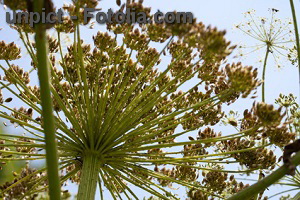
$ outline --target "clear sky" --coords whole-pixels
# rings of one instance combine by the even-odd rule
[[[227,30],[227,38],[234,44],[247,43],[250,39],[240,31],[236,29],[233,29],[234,25],[244,21],[243,13],[251,9],[257,10],[257,16],[268,17],[270,16],[269,9],[274,8],[278,9],[277,17],[282,19],[291,18],[291,14],[289,5],[289,1],[283,0],[204,0],[145,0],[144,4],[151,7],[153,12],[159,9],[163,12],[174,11],[187,11],[192,12],[197,19],[205,24],[215,26],[219,29],[223,29]],[[282,69],[276,68],[274,63],[271,61],[267,68],[266,89],[267,103],[274,103],[274,99],[278,97],[279,93],[289,94],[290,93],[299,94],[298,73],[298,69],[290,64],[289,62],[285,62],[283,57],[283,65]],[[0,33],[0,40],[4,40],[8,42],[13,41],[19,44],[21,43],[15,31],[9,30],[5,22],[5,12],[2,6],[0,9],[0,28],[4,28]],[[252,65],[261,71],[263,65],[258,61],[263,55],[258,53],[254,53],[242,61],[246,65]],[[83,33],[83,38],[90,38],[99,30],[103,31],[106,27],[102,26],[98,26],[93,30],[86,29]],[[99,6],[105,11],[110,8],[115,7],[115,0],[102,0]],[[246,100],[241,100],[232,107],[241,110],[242,110],[251,106],[245,107],[245,102],[250,103]],[[56,7],[59,9],[64,1],[54,0]],[[300,9],[299,1],[295,1],[298,12]],[[273,189],[267,193],[271,194],[278,191]],[[73,192],[76,192],[76,187],[70,187]],[[138,196],[144,195],[140,193]],[[239,59],[234,60],[239,62]],[[300,15],[298,17],[300,20]]]

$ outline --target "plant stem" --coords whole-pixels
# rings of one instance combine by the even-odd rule
[[[262,174],[261,176],[262,170],[259,170],[259,175],[258,180],[259,182],[262,178]],[[258,193],[254,196],[254,200],[259,200],[259,193]]]
[[[263,80],[262,85],[262,102],[265,102],[265,76],[267,63],[269,52],[270,52],[269,45],[267,46],[264,62],[263,67],[262,82]]]
[[[38,75],[40,86],[42,112],[42,114],[44,125],[43,125],[45,137],[47,172],[49,184],[49,195],[51,200],[60,200],[61,198],[60,183],[58,167],[58,160],[57,145],[55,135],[55,125],[53,113],[53,108],[51,95],[50,88],[50,73],[48,59],[48,51],[46,33],[46,29],[45,24],[38,23],[40,24],[36,24],[35,29],[36,33],[35,38],[37,54],[38,68]],[[44,0],[34,0],[34,8],[35,12],[41,13],[42,9],[44,5]]]
[[[299,93],[300,91],[300,44],[298,28],[297,23],[296,13],[293,0],[290,0],[290,5],[292,13],[293,18],[293,22],[295,31],[296,42],[297,54],[298,65],[299,81]]]
[[[265,189],[279,180],[284,176],[287,174],[288,170],[287,166],[283,165],[271,174],[265,178],[259,181],[253,185],[241,191],[226,200],[236,200],[245,199],[243,200],[249,199],[253,196]],[[292,163],[297,166],[299,163],[300,165],[300,152],[298,152],[292,159]]]
[[[80,182],[77,197],[78,200],[94,200],[95,198],[96,189],[98,181],[101,160],[97,155],[96,153],[88,152],[84,155],[83,160],[83,164],[80,177]]]

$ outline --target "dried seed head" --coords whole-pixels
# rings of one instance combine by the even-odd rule
[[[262,103],[258,103],[254,104],[253,113],[257,116],[259,121],[265,126],[269,126],[270,125],[275,126],[279,125],[284,116],[285,115],[281,113],[281,108],[277,109],[275,109],[273,105],[271,105],[261,102]]]
[[[3,41],[0,41],[0,50],[1,48],[0,56],[0,60],[15,60],[21,58],[21,51],[19,47],[17,47],[17,46],[14,42],[7,44]]]

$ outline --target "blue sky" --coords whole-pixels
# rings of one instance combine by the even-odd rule
[[[145,0],[144,4],[151,7],[153,12],[159,9],[163,12],[174,11],[187,11],[192,12],[197,19],[207,25],[211,24],[219,29],[227,30],[227,39],[231,41],[234,44],[247,43],[250,39],[240,31],[236,29],[233,29],[234,25],[244,21],[243,13],[251,9],[257,10],[257,16],[268,17],[270,16],[269,8],[275,8],[279,10],[277,17],[283,19],[290,18],[291,14],[289,5],[289,1],[279,0],[226,0],[208,0],[210,1],[196,0]],[[289,94],[290,93],[299,94],[298,73],[298,69],[289,63],[283,61],[283,65],[282,69],[276,68],[274,62],[270,61],[267,69],[266,88],[267,103],[274,103],[274,99],[278,97],[279,93]],[[14,41],[20,44],[21,42],[15,31],[9,30],[5,22],[5,12],[2,6],[0,9],[0,28],[4,28],[0,33],[0,40],[4,40],[8,42]],[[263,55],[258,53],[254,53],[241,61],[246,65],[251,65],[260,70],[262,69],[262,64],[258,61]],[[104,25],[99,25],[93,30],[86,29],[82,32],[83,38],[90,38],[99,30],[105,30]],[[99,7],[102,7],[104,11],[115,6],[115,0],[101,0]],[[241,100],[232,107],[233,109],[242,110],[251,106],[245,107],[245,103],[249,103],[249,100]],[[61,7],[63,1],[54,0],[57,9]],[[74,192],[76,192],[76,187],[72,186],[69,188]],[[275,188],[268,192],[271,194],[277,191]],[[300,9],[299,1],[296,1],[296,7]],[[145,194],[138,191],[139,195],[137,196],[142,196]],[[237,59],[233,61],[238,61],[241,59]],[[28,66],[30,64],[25,62]],[[300,15],[298,17],[300,20]]]

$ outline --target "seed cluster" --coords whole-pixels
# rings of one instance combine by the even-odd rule
[[[36,187],[37,182],[40,178],[45,176],[45,174],[41,172],[37,172],[37,170],[35,169],[30,168],[28,164],[27,164],[25,168],[23,168],[19,175],[15,172],[13,173],[15,177],[13,181],[14,182],[7,182],[3,185],[0,186],[0,190],[3,190],[9,187],[23,178],[28,177],[29,175],[30,178],[25,180],[13,187],[7,192],[3,194],[2,198],[9,199],[21,198],[25,196],[23,195],[29,192],[35,185]],[[28,199],[34,199],[39,195],[37,194],[33,194],[35,195],[30,195]],[[47,185],[46,184],[45,180],[44,182],[38,182],[40,186],[45,185]]]
[[[268,139],[271,143],[282,147],[288,144],[295,139],[296,135],[295,133],[288,130],[289,122],[281,123],[286,113],[282,113],[282,107],[278,108],[277,110],[274,106],[263,103],[254,103],[251,111],[245,110],[244,115],[244,119],[242,120],[241,127],[242,130],[246,130],[252,127],[259,126],[263,126],[263,129],[262,129],[247,133],[255,139]]]
[[[21,80],[23,84],[29,84],[30,80],[29,74],[28,72],[24,72],[24,70],[20,67],[16,65],[12,64],[8,70],[6,70],[5,76],[3,78],[4,81],[7,81],[13,84],[15,84],[19,81]]]
[[[209,195],[206,193],[200,190],[197,190],[193,189],[188,192],[188,196],[190,200],[207,200],[209,199]]]
[[[276,161],[276,157],[273,152],[272,150],[268,150],[267,148],[255,148],[252,150],[233,154],[233,156],[241,165],[245,165],[247,168],[252,169],[272,169],[275,167]],[[254,143],[244,139],[234,139],[236,140],[228,141],[224,142],[223,144],[227,151],[233,151],[246,149],[254,147]]]
[[[6,44],[4,41],[0,41],[0,47],[1,51],[0,56],[0,60],[15,60],[21,58],[21,50],[14,42]]]
[[[203,179],[202,183],[210,190],[214,192],[216,192],[220,194],[225,190],[227,186],[226,181],[228,177],[228,173],[225,173],[217,171],[212,171],[205,173],[206,172],[202,172]]]
[[[33,113],[33,109],[31,108],[27,109],[23,107],[21,107],[18,109],[15,108],[11,115],[14,118],[21,121],[28,122],[32,117]],[[15,121],[16,120],[11,120],[11,123],[14,123]]]
[[[253,89],[254,88],[258,87],[260,83],[257,79],[253,79],[252,77],[257,77],[258,71],[257,73],[257,69],[253,70],[251,66],[249,67],[241,67],[241,63],[231,65],[227,65],[225,68],[226,73],[228,77],[228,83],[230,87],[236,89],[234,90],[240,93],[241,93],[243,97],[247,97]]]
[[[62,21],[62,23],[58,23],[54,26],[57,32],[60,33],[73,33],[75,31],[75,27],[74,23],[69,16],[63,16]]]

